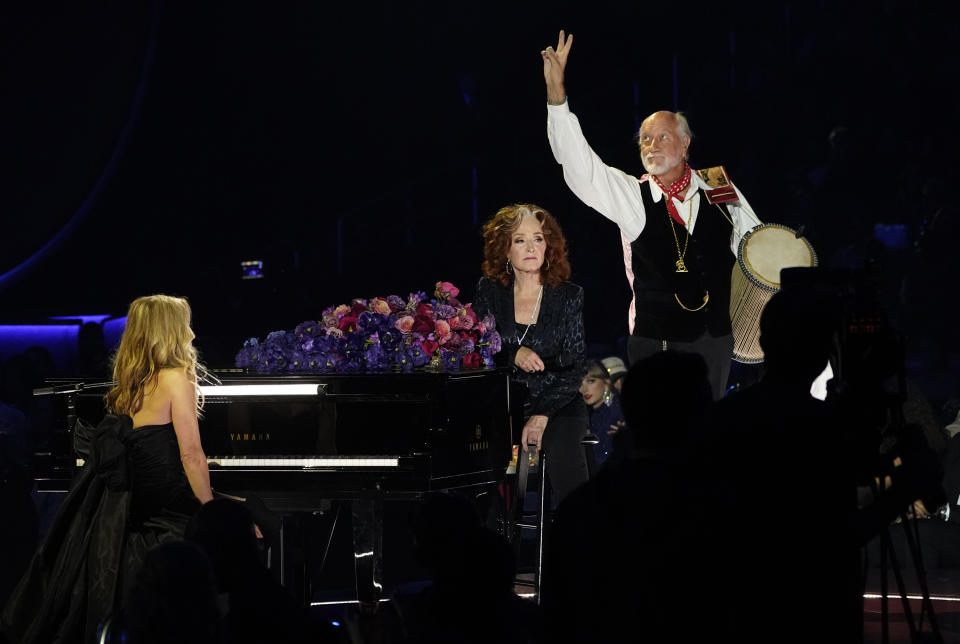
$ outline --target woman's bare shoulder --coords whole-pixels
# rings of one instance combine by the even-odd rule
[[[164,368],[159,371],[157,376],[159,388],[169,390],[182,388],[186,386],[193,386],[187,378],[186,371],[182,368]]]

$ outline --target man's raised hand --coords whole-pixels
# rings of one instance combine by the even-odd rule
[[[572,44],[573,38],[571,33],[568,37],[562,29],[559,34],[556,50],[549,46],[541,52],[544,65],[543,69],[547,90],[547,100],[553,104],[561,104],[566,97],[564,82],[564,71]]]

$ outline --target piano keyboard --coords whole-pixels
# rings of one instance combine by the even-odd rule
[[[208,464],[226,468],[327,468],[331,467],[378,468],[394,468],[399,467],[399,457],[365,456],[333,456],[319,457],[315,456],[299,457],[263,457],[211,456],[207,458]]]

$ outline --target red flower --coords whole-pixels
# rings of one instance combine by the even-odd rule
[[[358,317],[359,315],[367,310],[367,307],[365,302],[361,300],[354,300],[351,305],[351,314]]]
[[[340,319],[339,326],[339,330],[349,333],[355,331],[357,326],[357,317],[353,315],[348,315]]]
[[[480,354],[475,352],[473,352],[463,356],[462,361],[464,367],[478,367],[482,365],[482,360]]]
[[[421,343],[421,347],[426,354],[431,356],[435,353],[439,346],[438,342],[431,340],[423,340]]]
[[[429,316],[419,313],[415,316],[412,331],[416,333],[427,334],[434,331],[434,321]]]
[[[417,305],[415,313],[419,315],[431,316],[433,312],[433,308],[431,304],[427,302],[422,302]]]

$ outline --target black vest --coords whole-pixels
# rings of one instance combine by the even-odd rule
[[[640,235],[631,243],[636,307],[634,335],[670,341],[693,341],[707,332],[716,337],[731,333],[729,310],[731,272],[736,259],[730,249],[731,225],[727,218],[731,216],[724,205],[720,205],[727,217],[709,202],[701,189],[697,221],[683,260],[689,272],[676,273],[678,256],[677,245],[683,250],[687,234],[683,226],[672,220],[667,211],[665,193],[659,202],[653,201],[649,182],[641,182],[640,188],[646,215],[646,223]],[[709,302],[697,312],[683,310],[677,299],[690,310],[702,306],[705,292],[709,292]],[[680,205],[681,212],[690,207],[688,199]]]

